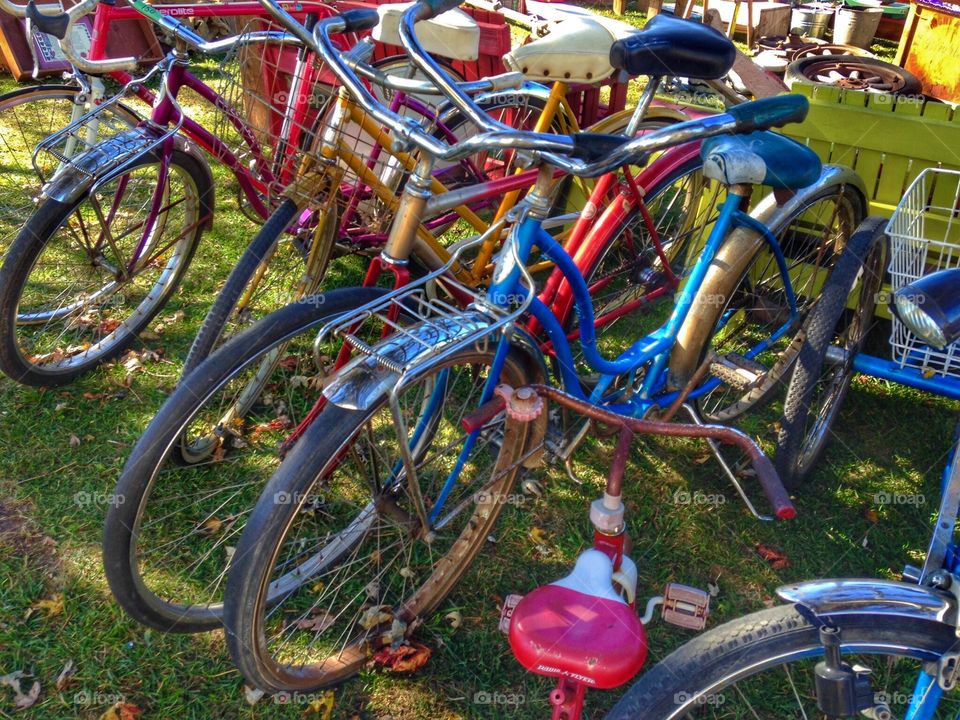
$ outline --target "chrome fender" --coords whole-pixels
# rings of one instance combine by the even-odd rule
[[[375,356],[359,356],[350,361],[322,391],[328,402],[350,410],[366,410],[374,406],[378,399],[401,384],[406,385],[432,367],[431,356],[441,359],[441,355],[456,351],[461,340],[481,329],[490,322],[480,312],[467,312],[457,318],[443,318],[405,329],[405,335],[393,335],[375,346]],[[547,367],[535,341],[524,331],[514,327],[511,345],[525,354],[531,361],[532,367],[539,371],[541,379],[548,377]],[[400,372],[401,367],[416,367],[406,372]],[[488,338],[492,344],[497,338]]]
[[[940,622],[955,627],[957,619],[956,599],[950,594],[927,587],[908,583],[873,579],[824,579],[783,586],[777,589],[777,593],[783,600],[805,607],[818,617],[834,618],[857,614],[883,615]]]
[[[145,127],[135,127],[109,138],[72,158],[70,162],[63,165],[43,187],[41,197],[71,204],[100,185],[123,173],[130,162],[117,166],[114,159],[119,155],[127,153],[131,145],[149,145],[149,140],[155,137],[154,132]],[[195,158],[205,174],[208,188],[214,188],[213,177],[205,156],[196,145],[180,135],[175,135],[172,139],[176,149]],[[204,215],[212,218],[212,191],[209,195],[210,206]]]
[[[373,347],[374,355],[363,355],[355,358],[342,368],[333,381],[324,388],[323,393],[328,401],[340,407],[353,410],[366,410],[373,406],[382,396],[403,381],[404,385],[433,366],[427,360],[432,356],[441,357],[440,352],[456,350],[455,345],[463,338],[480,330],[488,321],[481,313],[468,313],[455,318],[441,318],[406,329],[403,335],[393,335]],[[416,365],[413,371],[402,371]]]
[[[848,167],[830,164],[824,164],[819,179],[811,185],[795,193],[782,205],[778,205],[777,199],[772,192],[767,194],[756,206],[750,214],[776,233],[790,215],[796,212],[810,194],[827,187],[843,185],[848,185],[856,188],[863,198],[865,205],[865,210],[870,211],[866,205],[868,197],[865,184],[858,174]]]

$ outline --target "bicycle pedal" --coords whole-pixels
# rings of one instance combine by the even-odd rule
[[[709,614],[710,595],[707,591],[676,583],[668,583],[664,591],[661,617],[664,621],[677,626],[694,630],[704,630]]]
[[[710,365],[710,374],[727,384],[741,390],[746,390],[761,383],[768,370],[765,366],[755,361],[733,353],[730,353],[717,359]]]
[[[500,632],[506,635],[509,635],[510,626],[515,609],[524,596],[515,594],[510,594],[505,598],[501,612],[499,627]]]

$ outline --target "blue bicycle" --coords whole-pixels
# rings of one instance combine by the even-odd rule
[[[803,119],[808,105],[801,96],[787,96],[735,107],[727,113],[675,125],[637,138],[594,135],[556,136],[517,131],[495,123],[461,92],[418,44],[413,23],[457,4],[434,1],[414,4],[401,21],[401,37],[415,63],[481,132],[452,147],[439,141],[380,105],[333,49],[328,33],[359,28],[368,18],[354,14],[318,22],[314,48],[360,105],[406,144],[420,150],[420,162],[406,185],[382,262],[408,257],[420,216],[431,201],[429,180],[434,161],[454,159],[479,147],[518,150],[539,173],[535,188],[516,209],[487,231],[497,235],[510,227],[489,288],[464,287],[443,267],[315,330],[317,348],[333,338],[345,340],[357,356],[336,375],[324,380],[325,406],[272,477],[247,523],[231,563],[224,620],[232,656],[249,682],[267,691],[306,691],[339,681],[362,668],[373,651],[403,642],[456,584],[487,539],[520,471],[550,456],[565,459],[592,426],[557,428],[546,413],[522,429],[506,429],[495,387],[502,382],[515,387],[552,380],[576,398],[625,416],[672,415],[684,408],[696,419],[731,419],[767,400],[796,357],[798,330],[863,211],[865,192],[852,171],[821,164],[811,150],[764,130]],[[704,175],[722,188],[725,198],[709,225],[711,232],[689,251],[694,258],[663,325],[651,333],[636,333],[612,360],[599,351],[590,290],[580,267],[543,227],[553,204],[556,168],[581,177],[595,177],[628,163],[640,165],[668,146],[703,138]],[[645,75],[664,66],[681,75],[716,71],[718,39],[706,26],[679,22],[668,29],[642,31],[601,50],[615,67]],[[538,297],[527,267],[535,253],[554,264],[573,290],[578,323],[565,328]],[[794,511],[783,488],[774,479],[763,487],[778,517],[791,517]],[[763,184],[776,191],[746,212],[755,188]],[[294,23],[270,0],[261,0],[281,23]],[[469,257],[467,242],[453,258]],[[644,272],[658,273],[655,257]]]
[[[960,674],[960,548],[954,539],[960,502],[960,425],[943,473],[941,500],[923,567],[906,566],[901,582],[871,579],[823,579],[778,588],[778,595],[789,604],[755,613],[718,627],[681,647],[635,684],[609,715],[609,719],[711,717],[722,711],[725,717],[797,718],[808,717],[925,720],[960,717],[960,699],[954,691]],[[960,173],[933,169],[924,171],[908,190],[890,221],[869,217],[851,239],[806,324],[806,336],[788,392],[787,409],[777,461],[791,483],[804,481],[822,450],[854,370],[954,399],[960,398],[960,277],[956,244],[960,239]],[[891,358],[881,358],[860,351],[880,298],[889,244],[892,313]]]

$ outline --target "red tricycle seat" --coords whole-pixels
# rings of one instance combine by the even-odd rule
[[[514,654],[525,668],[537,674],[565,678],[596,688],[612,688],[627,682],[641,669],[647,654],[647,644],[643,626],[633,609],[614,592],[612,562],[604,553],[591,549],[581,554],[572,573],[561,580],[539,588],[524,596],[513,612],[509,630],[509,641]]]

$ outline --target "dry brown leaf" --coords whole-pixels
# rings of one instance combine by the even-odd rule
[[[55,686],[58,691],[62,691],[66,689],[74,682],[73,677],[77,671],[76,663],[70,658],[65,664],[56,680]]]
[[[200,525],[200,531],[205,534],[212,535],[216,535],[222,528],[224,522],[216,518],[209,518]]]
[[[334,625],[336,620],[335,616],[325,611],[323,611],[309,617],[298,620],[295,624],[296,628],[300,630],[309,630],[319,634]]]
[[[375,654],[373,658],[373,664],[385,667],[389,672],[400,673],[410,673],[424,666],[428,661],[433,652],[427,646],[417,643],[395,647],[388,647]]]
[[[757,543],[755,549],[760,556],[769,563],[772,569],[777,570],[783,569],[790,566],[790,560],[783,552],[763,543]]]
[[[71,434],[69,438],[69,444],[71,448],[76,448],[82,443],[79,437],[73,434]]]
[[[121,325],[121,321],[119,319],[111,318],[104,318],[99,324],[97,328],[98,333],[105,335],[113,332]]]
[[[64,610],[64,599],[62,593],[57,593],[49,598],[38,600],[30,606],[30,610],[35,611],[43,611],[48,618],[62,614]]]
[[[389,610],[389,606],[376,606],[367,610],[361,618],[359,622],[362,628],[368,630],[379,625],[389,622],[394,618],[390,612],[384,612],[384,609]]]
[[[117,702],[110,708],[101,715],[100,720],[135,720],[142,712],[141,708],[133,704],[122,702]]]

